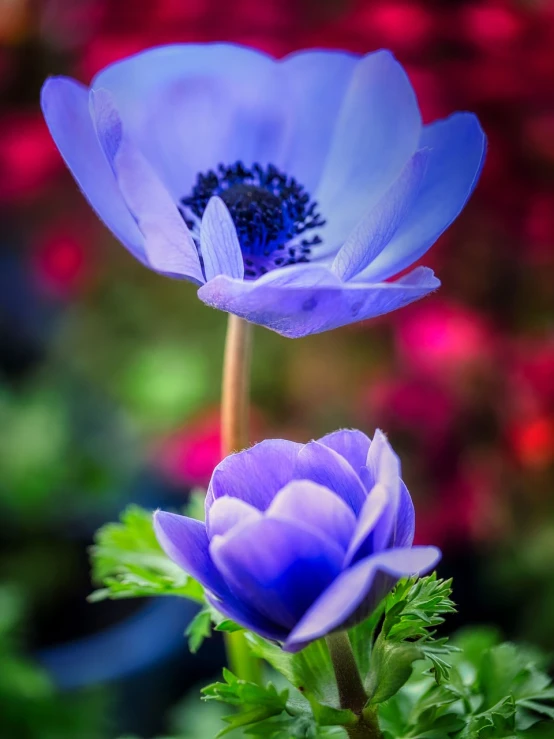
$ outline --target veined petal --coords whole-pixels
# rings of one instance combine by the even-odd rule
[[[383,572],[392,576],[392,582],[398,578],[425,573],[432,569],[440,558],[440,551],[434,547],[415,547],[402,549],[392,549],[369,557],[360,561],[337,577],[306,613],[291,633],[284,647],[285,651],[295,651],[306,643],[321,637],[340,627],[370,594],[377,572]]]
[[[274,641],[284,641],[289,631],[251,608],[230,594],[226,596],[224,600],[219,599],[206,592],[206,597],[210,604],[228,618],[234,621],[245,628],[253,631],[265,638]]]
[[[357,525],[345,558],[345,567],[363,558],[373,554],[372,540],[375,529],[382,515],[390,501],[389,492],[386,487],[380,484],[376,484],[369,494],[365,501],[357,521]]]
[[[410,265],[422,256],[460,213],[476,185],[483,165],[486,147],[486,139],[476,117],[469,113],[457,113],[446,119],[424,127],[419,146],[429,148],[429,161],[422,185],[410,211],[385,249],[356,279],[365,280],[386,279]]]
[[[258,509],[239,498],[228,496],[224,496],[215,500],[211,506],[206,521],[207,534],[209,539],[216,535],[224,535],[235,527],[254,520],[258,520],[262,515]]]
[[[356,224],[363,214],[374,206],[398,176],[405,164],[417,149],[421,131],[421,119],[415,95],[406,74],[390,52],[380,51],[366,56],[357,63],[340,111],[323,174],[315,197],[328,221],[325,230],[325,242],[331,254]]]
[[[301,269],[294,271],[294,267],[277,270],[255,281],[241,281],[222,276],[218,276],[201,287],[198,292],[199,298],[206,304],[218,309],[232,313],[290,338],[296,338],[318,333],[387,313],[421,298],[438,288],[441,284],[430,269],[419,267],[394,282],[378,283],[341,282],[328,269],[315,265],[301,265]],[[288,272],[292,273],[285,279],[283,275]]]
[[[175,201],[189,194],[198,173],[213,169],[220,161],[229,165],[240,159],[249,165],[258,161],[281,167],[290,125],[289,101],[284,84],[285,75],[278,64],[264,53],[234,44],[215,43],[211,44],[176,44],[149,49],[107,67],[93,80],[92,89],[107,89],[113,94],[125,128],[155,169]]]
[[[266,517],[242,527],[236,534],[232,531],[225,536],[212,538],[210,552],[217,567],[235,596],[249,607],[286,628],[292,628],[316,599],[340,572],[344,552],[335,542],[316,530],[297,523]]]
[[[226,457],[215,469],[208,487],[206,499],[206,517],[209,516],[210,507],[216,499],[226,496],[238,498],[262,511],[268,508],[276,493],[292,479],[297,456],[303,445],[285,440],[265,440],[250,448]]]
[[[138,260],[145,263],[144,238],[129,210],[118,187],[113,171],[99,143],[89,111],[88,89],[70,78],[56,77],[46,80],[41,93],[41,105],[48,128],[60,152],[86,198],[104,223]]]
[[[387,491],[387,502],[380,516],[373,532],[372,541],[373,550],[377,552],[392,546],[396,536],[397,518],[399,509],[401,492],[400,461],[385,436],[380,430],[376,430],[368,453],[367,466],[370,476]]]
[[[202,217],[200,239],[205,275],[207,281],[218,275],[223,274],[233,278],[242,279],[244,275],[244,265],[240,245],[233,220],[225,204],[221,198],[215,196],[210,199]]]
[[[411,208],[420,189],[427,166],[429,150],[421,150],[415,154],[404,167],[399,176],[375,206],[369,210],[357,225],[337,254],[332,265],[332,270],[343,280],[349,280],[372,263],[390,241],[404,218]]]
[[[309,480],[296,480],[291,482],[278,492],[267,510],[266,516],[295,523],[299,521],[316,529],[336,542],[346,550],[348,546],[356,525],[356,519],[350,507],[336,494],[326,487],[315,483]]]
[[[168,557],[181,567],[184,571],[200,582],[203,586],[221,598],[227,595],[228,589],[219,573],[215,567],[209,552],[209,542],[204,523],[187,517],[162,511],[156,511],[154,515],[154,528],[158,541]]]
[[[323,169],[340,110],[359,57],[351,53],[327,50],[309,50],[292,53],[278,62],[286,76],[287,96],[289,96],[289,113],[292,118],[292,129],[285,157],[284,170],[294,176],[311,193],[315,192]]]
[[[169,276],[190,278],[200,284],[204,281],[197,250],[191,235],[175,205],[148,162],[139,150],[128,138],[110,93],[102,90],[91,92],[91,100],[98,136],[106,155],[111,162],[121,192],[129,209],[134,216],[144,237],[147,262],[154,270]]]
[[[391,545],[394,547],[408,547],[412,545],[415,532],[415,514],[414,505],[408,490],[402,479],[400,482],[400,496],[396,519],[396,525]]]
[[[330,433],[318,440],[320,444],[327,446],[339,454],[348,461],[356,473],[359,474],[361,468],[366,465],[367,456],[370,444],[370,439],[361,431],[354,429],[343,429]]]
[[[294,471],[294,478],[310,480],[326,487],[333,491],[357,514],[362,507],[366,497],[366,493],[359,478],[349,463],[341,456],[330,448],[316,441],[312,441],[304,446],[298,454]]]

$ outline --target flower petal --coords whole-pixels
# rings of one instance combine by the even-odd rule
[[[303,446],[298,455],[294,471],[294,478],[299,479],[311,480],[332,490],[357,514],[361,509],[365,500],[366,493],[360,479],[351,466],[342,456],[330,448],[316,441],[313,441]]]
[[[206,499],[206,507],[207,517],[214,501],[224,495],[238,498],[262,511],[268,508],[276,493],[292,479],[297,456],[303,445],[285,440],[265,440],[248,449],[226,457],[215,469],[208,488]]]
[[[345,557],[344,565],[348,566],[352,563],[357,561],[374,553],[372,540],[375,529],[381,517],[389,502],[389,493],[386,487],[378,483],[373,488],[366,499],[359,515],[356,528]]]
[[[286,75],[287,95],[289,99],[289,110],[293,120],[291,136],[284,163],[284,171],[295,177],[309,193],[314,194],[323,169],[341,106],[354,70],[359,60],[357,55],[338,51],[308,50],[293,53],[279,61]]]
[[[121,120],[110,93],[102,90],[91,92],[91,102],[99,139],[113,168],[122,194],[129,209],[133,214],[145,239],[145,250],[148,264],[155,270],[169,276],[190,278],[200,284],[204,281],[197,250],[191,235],[175,205],[148,162],[124,131]]]
[[[391,544],[394,547],[408,547],[412,545],[415,532],[415,511],[412,499],[406,486],[402,480],[400,482],[400,496],[396,518],[396,526]]]
[[[221,600],[206,593],[206,598],[213,606],[228,618],[234,621],[245,628],[257,633],[263,637],[273,641],[283,641],[287,638],[288,631],[256,611],[250,608],[230,594],[225,597],[225,600]]]
[[[207,281],[218,275],[223,274],[233,278],[244,279],[244,264],[240,245],[233,220],[225,204],[221,198],[214,196],[209,201],[202,218],[200,235],[201,251],[204,263],[205,276]]]
[[[244,526],[236,534],[232,531],[225,536],[212,538],[210,552],[217,567],[232,591],[241,602],[282,626],[290,629],[340,572],[344,552],[336,543],[316,530],[297,523],[267,517]]]
[[[339,454],[349,462],[356,473],[359,474],[361,468],[366,465],[367,456],[370,444],[370,439],[361,431],[354,429],[342,429],[326,435],[318,440],[320,444],[322,444],[332,449]]]
[[[388,51],[381,51],[364,56],[356,65],[339,115],[326,164],[315,198],[319,203],[320,211],[328,221],[325,231],[325,241],[331,253],[356,224],[363,214],[374,206],[398,176],[403,167],[416,150],[421,132],[421,119],[415,94],[404,70]]]
[[[349,280],[368,266],[381,252],[390,241],[404,218],[411,208],[421,186],[426,169],[429,156],[429,150],[420,150],[409,160],[398,177],[376,205],[361,219],[337,254],[332,265],[332,270],[343,280]]]
[[[214,565],[209,552],[209,542],[204,523],[187,517],[162,511],[156,511],[154,515],[154,528],[158,541],[167,555],[187,573],[197,580],[205,587],[219,597],[225,597],[228,592],[228,588]]]
[[[267,510],[266,515],[272,518],[293,522],[301,521],[323,533],[336,542],[346,550],[348,546],[356,525],[356,519],[351,509],[346,505],[342,499],[328,488],[307,480],[296,480],[291,482],[278,492]]]
[[[296,271],[294,266],[275,271],[255,281],[241,281],[222,276],[215,277],[199,289],[198,295],[203,302],[215,308],[232,313],[290,338],[297,338],[318,333],[387,313],[417,300],[438,288],[441,284],[430,269],[419,267],[394,282],[369,284],[354,282],[342,283],[329,270],[317,265],[302,265]],[[283,275],[286,271],[291,273],[285,280]]]
[[[88,89],[71,79],[62,77],[56,77],[46,80],[41,93],[41,105],[48,128],[60,152],[82,191],[98,215],[106,225],[137,259],[145,264],[144,238],[130,212],[120,192],[113,172],[99,143],[89,111]]]
[[[382,431],[376,430],[368,453],[367,466],[370,477],[378,484],[384,487],[387,492],[387,503],[375,527],[372,538],[373,551],[378,552],[393,545],[396,534],[397,518],[399,510],[401,492],[400,461]]]
[[[105,88],[113,94],[126,129],[156,170],[175,201],[189,194],[198,173],[213,169],[220,162],[229,165],[241,159],[248,166],[258,161],[280,167],[289,123],[288,98],[284,91],[284,75],[277,63],[264,53],[235,44],[176,44],[150,49],[108,66],[93,81],[93,89]]]
[[[239,498],[227,496],[224,496],[215,500],[211,506],[206,521],[207,534],[209,539],[216,535],[223,535],[236,526],[261,518],[261,514],[259,510]]]
[[[428,147],[430,151],[428,167],[420,190],[409,213],[388,245],[368,268],[358,275],[357,280],[381,280],[398,273],[421,257],[460,213],[476,185],[483,165],[486,147],[486,139],[476,117],[469,113],[457,113],[448,118],[425,127],[420,140],[420,147]]]
[[[440,551],[434,547],[414,547],[410,548],[388,550],[362,560],[343,572],[327,589],[309,609],[290,635],[284,647],[288,651],[295,651],[306,643],[325,635],[341,626],[371,593],[377,573],[384,572],[396,579],[407,576],[425,573],[433,568],[440,558]]]

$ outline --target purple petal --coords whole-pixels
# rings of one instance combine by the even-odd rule
[[[402,480],[400,482],[400,495],[396,517],[396,525],[392,539],[391,546],[400,548],[412,546],[415,532],[415,512],[413,502],[406,486]]]
[[[93,89],[107,89],[113,94],[126,129],[162,179],[175,201],[189,194],[198,174],[214,168],[220,162],[230,164],[241,159],[248,166],[257,161],[281,166],[285,140],[290,115],[288,97],[285,93],[284,76],[278,64],[264,53],[232,44],[174,44],[147,50],[106,67],[93,81]]]
[[[380,484],[387,490],[388,502],[373,531],[372,543],[374,551],[378,552],[388,547],[392,546],[397,522],[401,494],[400,461],[390,445],[386,437],[380,430],[376,430],[368,455],[367,464],[368,470],[376,484]]]
[[[352,511],[341,498],[326,487],[307,480],[297,480],[288,484],[276,495],[267,511],[267,517],[288,521],[294,523],[300,521],[306,525],[316,529],[336,542],[346,550],[348,546],[356,525],[356,520]]]
[[[297,338],[322,332],[387,313],[421,298],[440,287],[440,283],[429,269],[419,267],[395,282],[370,284],[354,282],[341,283],[327,268],[309,264],[277,270],[253,281],[241,281],[220,275],[201,287],[198,292],[199,298],[208,305],[239,316],[290,338]]]
[[[357,55],[336,51],[308,50],[293,53],[278,62],[286,74],[287,94],[290,102],[289,109],[292,120],[292,130],[283,170],[295,177],[310,193],[314,193],[321,175],[342,103],[354,70],[359,60]]]
[[[206,499],[206,511],[208,516],[210,508],[215,499],[227,496],[239,498],[260,510],[266,510],[277,492],[292,479],[296,458],[303,445],[284,440],[265,440],[246,450],[228,456],[215,469],[208,488]]]
[[[476,185],[484,162],[487,141],[476,117],[469,113],[457,113],[445,120],[437,122],[425,127],[421,136],[420,147],[429,147],[429,164],[420,190],[411,210],[388,245],[375,260],[357,279],[372,280],[384,279],[399,272],[421,257],[460,213]]]
[[[82,191],[98,215],[106,225],[137,259],[145,264],[144,239],[125,203],[117,185],[113,172],[99,143],[89,111],[88,90],[80,84],[69,78],[57,77],[46,81],[42,89],[41,98],[41,105],[48,128],[60,152]]]
[[[352,563],[373,554],[373,535],[376,527],[381,517],[389,502],[389,494],[387,488],[380,484],[376,484],[370,492],[359,515],[355,531],[347,551],[344,564],[348,566]]]
[[[294,472],[294,478],[310,480],[326,487],[335,492],[357,515],[363,506],[366,496],[365,490],[360,480],[349,463],[339,454],[328,447],[316,441],[312,441],[304,446],[300,451],[298,455]]]
[[[218,275],[223,274],[233,278],[242,279],[244,275],[244,264],[240,245],[233,220],[225,204],[221,198],[215,196],[210,199],[202,217],[200,237],[201,251],[204,263],[204,268],[207,281]]]
[[[343,457],[350,463],[356,474],[359,474],[361,468],[365,466],[370,443],[370,439],[361,431],[353,429],[343,429],[330,433],[318,440],[318,442],[332,449]]]
[[[199,283],[204,281],[197,250],[191,235],[174,203],[146,159],[127,137],[117,110],[109,93],[101,90],[91,93],[91,104],[93,108],[99,138],[112,165],[122,194],[129,209],[133,214],[145,239],[145,248],[148,264],[155,270],[168,276],[187,277]]]
[[[154,529],[158,540],[162,548],[168,556],[186,572],[201,583],[206,588],[220,597],[225,597],[229,590],[214,565],[209,552],[209,543],[204,523],[187,517],[162,511],[156,511],[154,515]]]
[[[410,548],[388,550],[360,561],[345,571],[332,583],[307,612],[291,633],[285,645],[285,650],[294,651],[301,645],[321,637],[341,626],[364,600],[370,597],[377,573],[384,572],[396,579],[407,576],[424,574],[433,568],[440,558],[440,551],[434,547],[416,547]]]
[[[234,621],[245,628],[257,633],[263,637],[273,641],[283,641],[287,638],[288,631],[256,611],[251,609],[229,593],[224,600],[220,600],[206,592],[206,597],[209,602],[226,617]]]
[[[375,205],[398,176],[408,160],[416,151],[421,133],[421,120],[415,95],[405,72],[388,51],[380,51],[363,57],[355,67],[336,125],[325,167],[315,198],[321,210],[329,219],[325,232],[325,242],[332,252],[340,244],[366,211]]]
[[[261,518],[261,514],[259,510],[242,500],[235,497],[225,496],[215,500],[211,506],[206,521],[207,534],[209,539],[216,535],[223,535],[236,526]]]
[[[421,186],[429,157],[429,150],[423,150],[416,153],[407,163],[398,177],[376,205],[369,209],[353,230],[337,254],[332,265],[332,270],[343,280],[347,281],[366,268],[381,252],[390,241],[413,204]]]
[[[210,551],[216,566],[237,598],[249,607],[286,628],[292,628],[314,601],[340,572],[344,554],[342,549],[332,540],[313,529],[297,523],[269,518],[263,519],[240,527],[240,531],[212,539]]]

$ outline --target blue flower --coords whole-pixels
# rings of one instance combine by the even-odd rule
[[[206,587],[210,602],[226,616],[265,637],[282,643],[287,651],[297,651],[311,641],[363,620],[400,577],[423,573],[433,568],[441,555],[435,547],[412,546],[415,521],[412,499],[400,477],[400,462],[383,434],[377,430],[372,441],[358,430],[341,430],[304,445],[282,440],[268,440],[226,458],[215,468],[206,497],[206,523],[171,513],[157,511],[154,520],[158,540],[169,557]]]
[[[153,270],[170,277],[185,278],[200,286],[198,296],[206,303],[293,338],[313,334],[391,311],[434,291],[440,284],[428,268],[418,267],[396,281],[387,281],[417,261],[459,214],[477,182],[484,158],[485,137],[475,116],[464,112],[423,127],[414,92],[403,69],[387,50],[361,57],[345,52],[306,50],[278,60],[234,44],[171,45],[152,49],[112,65],[98,73],[89,90],[70,78],[50,78],[43,87],[42,108],[51,133],[71,172],[98,215],[137,259]]]

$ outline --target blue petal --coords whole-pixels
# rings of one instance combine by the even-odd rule
[[[399,510],[401,493],[400,462],[398,457],[393,450],[386,437],[380,430],[376,430],[368,454],[367,465],[369,473],[375,483],[384,487],[387,491],[388,501],[376,526],[372,536],[372,546],[374,551],[378,552],[393,545],[396,530],[397,518]]]
[[[176,206],[146,159],[128,137],[110,93],[100,90],[91,93],[91,104],[94,114],[99,139],[113,167],[120,190],[129,209],[133,214],[144,237],[147,262],[152,269],[169,276],[190,278],[200,284],[204,281],[196,246]]]
[[[324,235],[325,243],[331,252],[340,244],[365,212],[374,206],[398,176],[404,165],[417,149],[421,133],[421,120],[416,98],[405,72],[389,52],[381,51],[362,58],[356,66],[339,115],[323,175],[315,197],[327,222]]]
[[[269,640],[276,641],[283,641],[287,638],[288,631],[256,611],[250,608],[231,594],[226,595],[224,601],[209,595],[211,594],[206,592],[206,597],[209,602],[226,617],[234,621],[245,628],[254,632]]]
[[[231,44],[184,44],[153,48],[107,67],[93,81],[93,89],[105,88],[114,95],[125,127],[157,171],[175,200],[189,194],[198,173],[212,169],[222,162],[229,165],[240,159],[250,166],[255,161],[271,162],[278,166],[282,163],[289,112],[282,71],[277,63],[263,53]]]
[[[405,166],[399,176],[375,206],[368,211],[355,228],[337,254],[332,265],[332,270],[343,280],[349,280],[368,266],[381,252],[390,241],[404,218],[411,208],[420,189],[427,166],[430,150],[423,150],[415,153]]]
[[[274,271],[255,281],[241,281],[222,276],[217,277],[201,287],[197,294],[204,303],[218,309],[232,313],[290,338],[297,338],[318,333],[387,313],[421,298],[441,286],[431,270],[421,267],[392,283],[363,283],[353,282],[343,283],[326,268],[315,265],[302,266],[297,269],[290,267]]]
[[[224,202],[216,196],[210,199],[202,217],[200,237],[201,251],[204,263],[205,276],[207,281],[218,275],[223,274],[233,278],[242,279],[244,275],[244,265],[240,245],[233,220]]]
[[[344,564],[347,566],[373,553],[373,535],[376,527],[382,515],[390,501],[389,493],[386,487],[377,483],[369,493],[360,512],[356,528],[346,555]]]
[[[248,449],[226,457],[215,469],[208,488],[206,499],[206,507],[207,517],[214,500],[226,496],[238,498],[262,511],[268,508],[276,493],[292,479],[297,456],[303,445],[284,440],[265,440]]]
[[[289,114],[292,120],[290,139],[284,163],[284,171],[293,176],[304,186],[309,193],[314,194],[323,169],[341,106],[351,78],[359,57],[349,53],[333,51],[311,50],[292,53],[280,61],[286,75],[287,95],[289,106]]]
[[[113,172],[99,143],[89,111],[88,90],[70,78],[57,77],[47,80],[42,89],[41,102],[43,113],[50,132],[66,163],[84,194],[98,215],[108,227],[136,258],[145,264],[144,239],[125,203],[117,185]]]
[[[209,543],[204,523],[184,516],[160,511],[156,511],[154,515],[154,528],[158,541],[168,557],[181,567],[184,571],[200,582],[203,586],[220,597],[225,597],[229,590],[214,565],[209,552]]]
[[[352,511],[339,496],[326,487],[315,483],[309,480],[297,480],[290,483],[277,493],[267,511],[268,517],[289,521],[293,523],[300,521],[326,535],[346,550],[348,546],[356,525],[356,519]]]
[[[396,525],[391,544],[394,547],[410,547],[413,541],[415,532],[415,512],[413,502],[406,486],[403,481],[400,481],[400,496],[396,519]]]
[[[460,213],[476,185],[483,165],[486,147],[486,139],[476,117],[469,113],[457,113],[445,120],[434,123],[424,129],[420,143],[420,147],[428,147],[430,151],[429,163],[422,186],[411,210],[388,245],[368,268],[359,275],[357,279],[366,280],[386,279],[404,269],[422,256]]]
[[[370,439],[361,431],[354,429],[343,429],[330,433],[318,440],[322,444],[331,448],[343,457],[350,463],[356,474],[360,474],[360,469],[365,466],[368,452],[370,445]]]
[[[236,526],[259,519],[261,515],[260,511],[256,508],[242,500],[236,497],[224,496],[215,500],[211,506],[206,521],[206,527],[209,540],[215,535],[223,535]]]
[[[340,572],[344,552],[336,543],[316,530],[297,523],[270,518],[266,518],[241,527],[237,533],[232,531],[225,536],[212,539],[210,550],[214,562],[235,596],[249,607],[286,628],[292,628],[317,598]]]
[[[296,651],[308,642],[321,637],[340,627],[366,598],[370,597],[377,573],[384,572],[396,579],[406,576],[422,574],[432,569],[440,558],[440,552],[434,547],[414,547],[410,548],[389,550],[362,560],[343,572],[319,598],[307,612],[290,635],[284,647],[286,651]]]
[[[361,509],[365,500],[366,493],[360,479],[351,466],[342,456],[328,447],[316,441],[312,441],[304,446],[300,451],[297,458],[294,473],[294,478],[310,480],[326,487],[335,492],[357,514]]]

